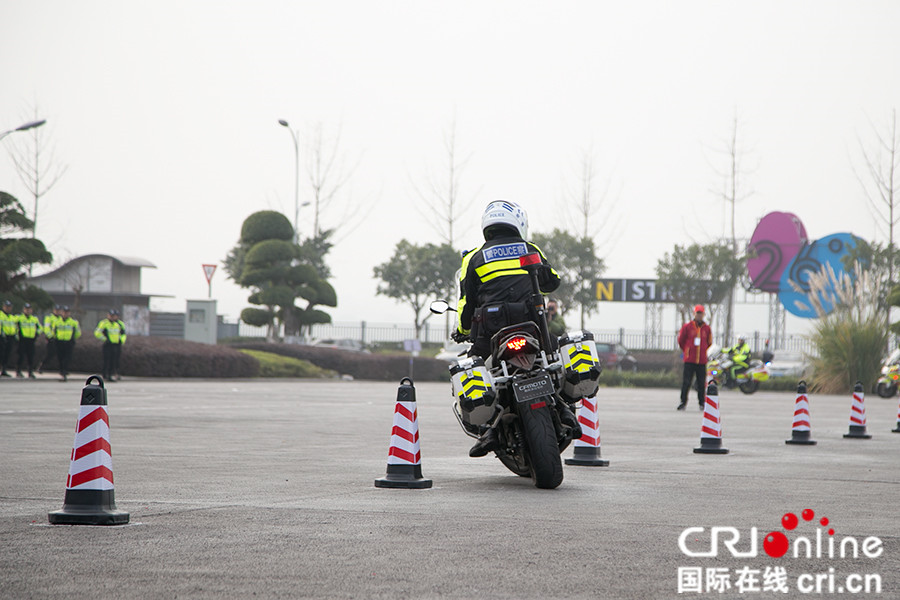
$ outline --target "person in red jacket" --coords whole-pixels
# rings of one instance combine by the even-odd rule
[[[683,353],[683,380],[681,392],[681,401],[677,408],[679,410],[684,410],[687,404],[688,392],[693,378],[696,377],[696,386],[700,408],[703,409],[705,401],[705,393],[707,352],[712,343],[712,334],[710,326],[704,322],[705,311],[703,305],[695,305],[694,310],[694,318],[682,326],[678,336],[678,344]]]

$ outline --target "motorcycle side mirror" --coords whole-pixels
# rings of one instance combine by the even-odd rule
[[[455,311],[455,309],[451,307],[447,301],[443,300],[436,300],[431,303],[430,308],[430,312],[434,314],[443,314],[448,311]]]

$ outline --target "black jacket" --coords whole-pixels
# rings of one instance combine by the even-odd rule
[[[460,273],[460,299],[458,305],[458,330],[463,333],[471,333],[475,339],[491,335],[496,332],[496,325],[490,327],[478,326],[481,316],[476,314],[476,309],[492,305],[520,303],[527,301],[532,291],[529,274],[519,265],[519,258],[527,254],[536,253],[540,254],[543,267],[538,273],[540,290],[544,295],[553,291],[560,285],[560,278],[537,246],[518,237],[500,237],[488,241],[479,248],[469,252],[464,256]],[[521,319],[519,315],[507,314],[512,319],[503,326]],[[472,331],[474,318],[477,331]]]

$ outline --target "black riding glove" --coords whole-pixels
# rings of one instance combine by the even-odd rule
[[[551,267],[545,265],[541,265],[541,268],[537,271],[539,286],[543,287],[550,283],[553,279],[553,275]]]

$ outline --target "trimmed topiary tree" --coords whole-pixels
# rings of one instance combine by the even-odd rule
[[[246,218],[241,229],[241,239],[225,260],[225,268],[230,278],[240,285],[251,290],[248,301],[255,306],[244,309],[241,314],[242,321],[251,325],[268,327],[268,337],[274,340],[276,331],[283,325],[285,335],[298,335],[301,327],[317,323],[331,322],[330,316],[314,306],[337,306],[336,293],[300,246],[293,243],[294,233],[291,224],[284,215],[275,211],[259,211]],[[306,300],[306,307],[297,306],[297,300]]]

